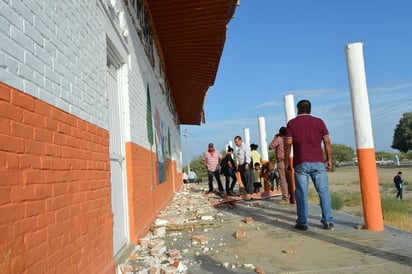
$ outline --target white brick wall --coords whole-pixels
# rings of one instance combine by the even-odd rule
[[[104,31],[100,24],[102,15],[95,1],[52,1],[38,0],[36,1],[0,1],[0,80],[14,87],[74,114],[87,121],[91,121],[104,128],[108,128],[108,105],[105,91],[106,55]],[[81,100],[90,97],[94,100]]]
[[[172,159],[180,159],[180,127],[175,123],[152,67],[149,62],[123,1],[116,1],[117,9],[124,12],[130,36],[124,37],[121,33],[115,10],[106,7],[107,1],[63,1],[41,0],[20,1],[16,0],[0,0],[0,80],[12,86],[106,129],[109,129],[108,97],[106,87],[106,38],[112,39],[122,56],[126,78],[122,85],[128,89],[124,92],[126,135],[126,139],[149,149],[150,145],[147,139],[146,114],[146,84],[150,86],[153,116],[157,107],[166,130],[171,132]]]

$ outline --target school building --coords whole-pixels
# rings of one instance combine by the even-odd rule
[[[25,1],[5,0],[0,3],[0,273],[115,273],[117,258],[148,232],[156,216],[171,200],[175,192],[182,184],[181,124],[198,125],[204,122],[203,106],[207,90],[214,82],[226,37],[226,31],[237,4],[237,0],[84,0],[62,1],[38,0]]]

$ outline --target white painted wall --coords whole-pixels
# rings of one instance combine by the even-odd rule
[[[132,23],[131,17],[123,1],[48,1],[43,0],[21,1],[0,0],[0,81],[14,87],[87,121],[107,129],[109,124],[107,86],[105,78],[106,68],[106,38],[114,44],[119,56],[125,62],[122,68],[124,95],[125,141],[129,141],[150,149],[147,139],[146,118],[146,86],[149,82],[151,94],[152,112],[157,106],[161,117],[171,134],[172,159],[181,161],[180,125],[174,120],[174,111],[169,109],[166,97],[162,92],[155,72],[158,68],[159,57],[155,51],[156,67],[152,68]],[[111,7],[111,2],[116,4]]]
[[[101,22],[102,15],[95,1],[85,1],[72,3],[72,1],[0,1],[0,61],[0,80],[35,97],[43,100],[68,112],[104,128],[108,128],[108,106],[104,80],[105,66],[105,37]]]

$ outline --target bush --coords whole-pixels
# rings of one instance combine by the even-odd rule
[[[345,204],[344,198],[343,198],[337,193],[331,193],[331,195],[332,209],[337,210],[341,209]]]

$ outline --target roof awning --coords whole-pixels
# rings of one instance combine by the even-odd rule
[[[181,124],[198,125],[204,122],[203,108],[206,94],[210,86],[214,84],[226,37],[227,26],[234,13],[237,1],[238,0],[151,0],[147,2],[154,25],[153,36],[157,39],[164,65],[166,78],[169,84],[179,119]]]

